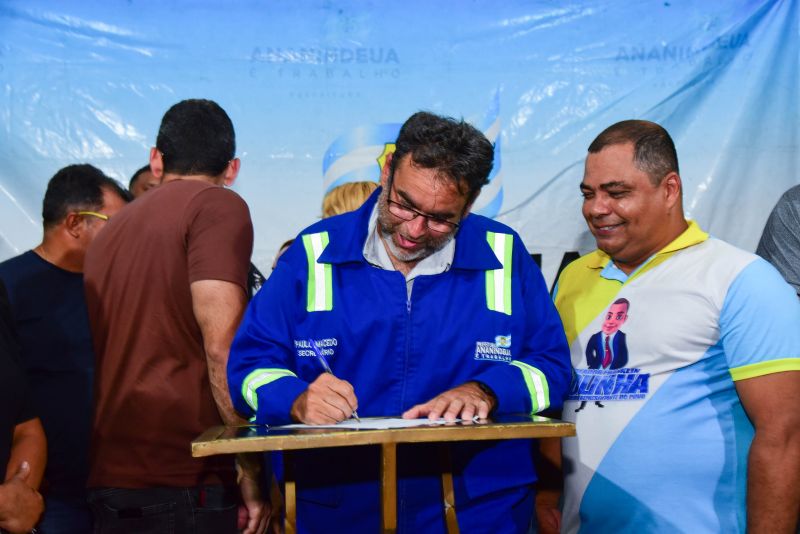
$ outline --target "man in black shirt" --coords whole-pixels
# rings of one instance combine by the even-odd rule
[[[21,346],[21,363],[30,381],[31,396],[36,414],[40,416],[49,443],[47,468],[42,489],[46,502],[46,510],[39,528],[44,534],[88,534],[92,528],[85,487],[88,470],[88,444],[91,424],[94,357],[85,301],[82,270],[86,249],[94,237],[117,211],[126,205],[128,194],[113,180],[91,165],[71,165],[57,172],[49,182],[43,204],[44,235],[42,243],[33,249],[0,264],[0,277],[7,289],[14,322]]]
[[[5,287],[0,282],[0,466],[5,470],[10,468],[15,474],[0,486],[0,531],[29,531],[34,525],[43,510],[43,499],[36,490],[44,468],[45,440],[40,421],[34,416],[27,396],[25,376],[18,362],[19,348],[13,329],[11,316]]]

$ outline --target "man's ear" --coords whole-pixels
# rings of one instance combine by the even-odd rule
[[[154,177],[160,181],[163,177],[163,157],[160,151],[156,147],[152,147],[150,151],[150,170]]]
[[[238,175],[240,168],[240,162],[239,158],[233,158],[228,164],[223,174],[223,185],[228,187],[232,186]]]
[[[63,226],[67,233],[74,238],[78,238],[82,234],[84,218],[76,213],[72,212],[73,213],[68,213],[64,220]]]
[[[386,157],[383,167],[381,170],[380,183],[383,188],[386,188],[388,184],[388,178],[391,172],[391,164],[393,157],[393,153],[388,153]]]
[[[677,204],[679,205],[681,201],[682,183],[680,176],[675,172],[670,172],[663,178],[662,183],[664,190],[665,200],[669,208],[671,208]]]

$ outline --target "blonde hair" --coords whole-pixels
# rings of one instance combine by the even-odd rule
[[[378,183],[370,181],[362,181],[346,183],[338,186],[329,191],[325,196],[322,203],[322,218],[326,218],[358,209],[370,195],[378,187]]]

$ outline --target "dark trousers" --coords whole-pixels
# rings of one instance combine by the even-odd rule
[[[38,534],[91,534],[93,530],[91,512],[84,493],[81,498],[65,498],[45,495],[45,511],[36,529]]]
[[[203,486],[191,488],[149,488],[143,489],[101,488],[90,490],[89,501],[94,518],[94,534],[101,534],[221,534],[237,532],[238,504],[238,489],[219,486]]]

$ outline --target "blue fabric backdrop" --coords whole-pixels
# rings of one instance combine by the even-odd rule
[[[48,179],[64,164],[90,162],[123,182],[146,161],[162,114],[172,103],[189,96],[216,99],[230,114],[236,127],[242,171],[236,188],[250,204],[256,229],[255,263],[266,271],[279,244],[318,217],[324,190],[342,181],[377,177],[377,158],[404,118],[420,108],[467,118],[499,145],[495,174],[478,203],[479,210],[516,227],[531,250],[543,253],[546,276],[551,279],[565,250],[588,250],[592,244],[580,215],[579,184],[586,147],[597,133],[618,119],[645,118],[664,124],[677,142],[688,214],[714,234],[752,251],[769,211],[781,192],[800,181],[799,121],[798,1],[731,1],[725,3],[678,1],[492,1],[390,2],[346,0],[270,1],[2,0],[0,16],[0,260],[32,247],[39,240],[41,199]]]

